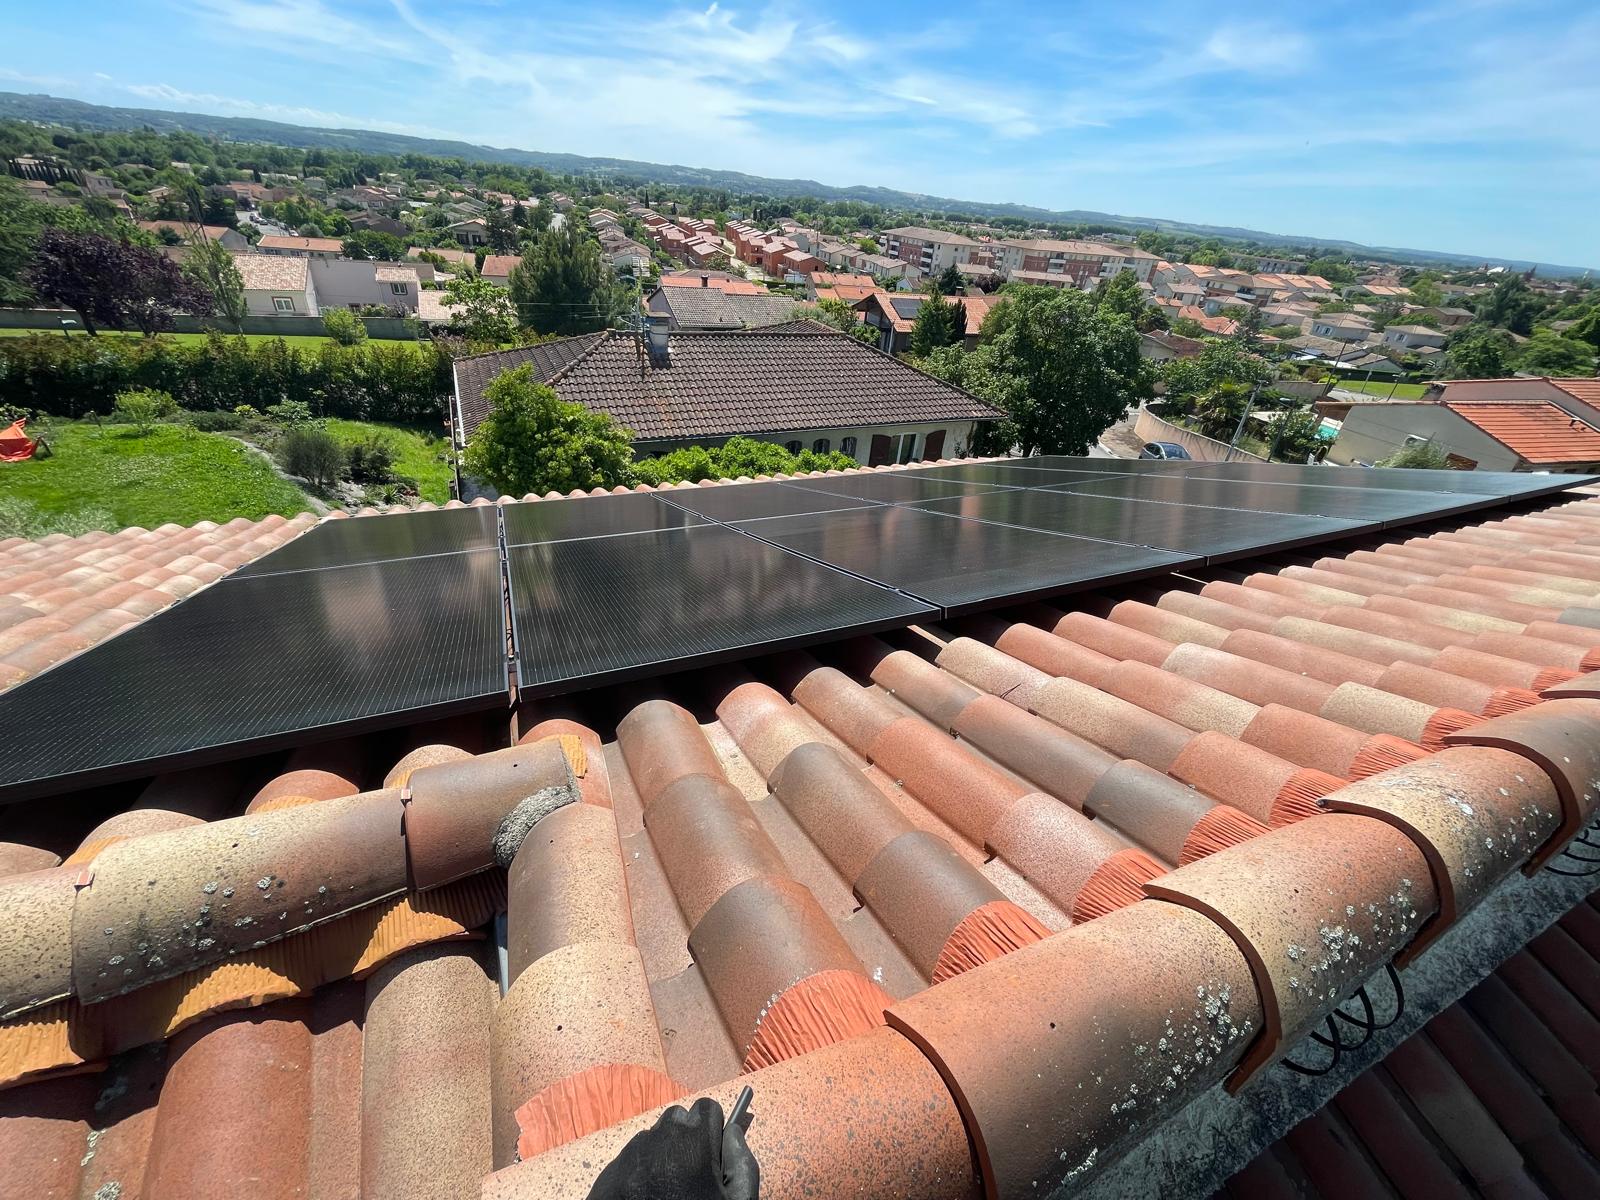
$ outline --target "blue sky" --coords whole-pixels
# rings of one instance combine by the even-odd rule
[[[488,144],[674,162],[966,198],[1154,216],[1392,245],[1600,266],[1600,5],[1591,0],[1347,2],[1302,15],[1297,4],[903,2],[714,3],[614,0],[562,4],[469,0],[7,0],[0,89],[42,91],[100,102],[454,137]]]

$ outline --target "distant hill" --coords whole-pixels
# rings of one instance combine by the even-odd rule
[[[1589,269],[1482,255],[1449,253],[1363,244],[1308,235],[1284,235],[1236,227],[1187,223],[1163,218],[1133,217],[1087,210],[1050,210],[1018,204],[974,202],[863,185],[840,187],[804,179],[774,179],[730,171],[628,160],[485,146],[460,141],[426,138],[368,130],[309,127],[256,119],[98,105],[49,95],[0,92],[0,117],[96,129],[136,129],[147,126],[161,132],[185,131],[232,141],[273,143],[299,148],[336,148],[394,155],[415,154],[541,167],[555,172],[622,176],[656,182],[783,198],[814,197],[829,200],[854,200],[896,209],[944,213],[963,218],[1014,217],[1037,223],[1100,224],[1194,236],[1252,241],[1271,246],[1310,246],[1344,253],[1442,265],[1473,266],[1488,262],[1519,268],[1537,267],[1542,275],[1579,275]]]

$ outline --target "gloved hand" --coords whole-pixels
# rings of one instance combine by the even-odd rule
[[[687,1111],[677,1104],[665,1110],[651,1129],[636,1134],[598,1177],[589,1194],[589,1200],[758,1200],[759,1166],[745,1143],[744,1129],[738,1124],[724,1126],[724,1111],[716,1101],[702,1097]]]

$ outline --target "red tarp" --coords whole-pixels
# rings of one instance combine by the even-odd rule
[[[24,430],[24,420],[18,420],[0,435],[0,461],[20,461],[30,458],[35,451],[36,443],[26,437]]]

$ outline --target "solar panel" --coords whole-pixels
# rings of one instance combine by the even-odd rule
[[[1245,479],[1266,482],[1309,482],[1344,487],[1443,492],[1464,492],[1497,497],[1537,496],[1600,480],[1600,476],[1553,475],[1510,472],[1462,471],[1397,468],[1316,467],[1274,463],[1234,462],[1199,464],[1190,477]]]
[[[667,504],[649,494],[628,494],[525,502],[504,506],[506,544],[511,545],[641,532],[703,523],[698,516]]]
[[[305,534],[234,573],[234,578],[375,562],[426,555],[493,549],[498,545],[498,514],[493,507],[483,507],[391,514],[380,519],[372,517],[324,521]]]
[[[226,580],[0,696],[0,795],[9,800],[60,788],[69,777],[83,784],[151,774],[182,759],[185,765],[298,743],[311,730],[327,736],[505,703],[508,696],[498,552],[473,552]]]
[[[1089,480],[1106,477],[1106,472],[1037,468],[996,462],[934,468],[926,472],[926,478],[1011,487],[1043,486]]]
[[[511,547],[509,553],[513,620],[519,657],[519,688],[533,696],[639,677],[850,633],[876,631],[935,614],[930,606],[883,587],[792,554],[723,525],[700,525],[624,536]]]
[[[1197,564],[1197,558],[1141,546],[1120,545],[980,522],[904,507],[884,507],[762,520],[742,527],[763,539],[913,594],[953,613],[1159,573]]]
[[[916,507],[931,511],[1089,538],[1154,547],[1218,562],[1271,549],[1284,549],[1372,528],[1374,522],[1118,499],[1049,489],[1030,489],[927,502]]]
[[[1007,464],[1034,469],[1070,470],[1109,474],[1179,474],[1204,464],[1191,460],[1098,458],[1085,456],[1041,455],[1027,458],[1004,460]]]
[[[907,503],[994,490],[1000,485],[989,482],[959,481],[926,477],[919,471],[849,476],[827,476],[794,480],[791,486],[842,496],[855,497],[890,503]]]
[[[676,490],[667,497],[671,502],[718,521],[735,521],[823,512],[869,505],[874,502],[852,496],[843,496],[776,483],[758,483]]]
[[[1196,506],[1247,509],[1269,512],[1338,517],[1351,520],[1381,523],[1457,511],[1495,503],[1495,497],[1464,494],[1428,493],[1235,480],[1199,479],[1191,475],[1162,477],[1147,475],[1110,478],[1049,489],[1131,500],[1142,500]]]

